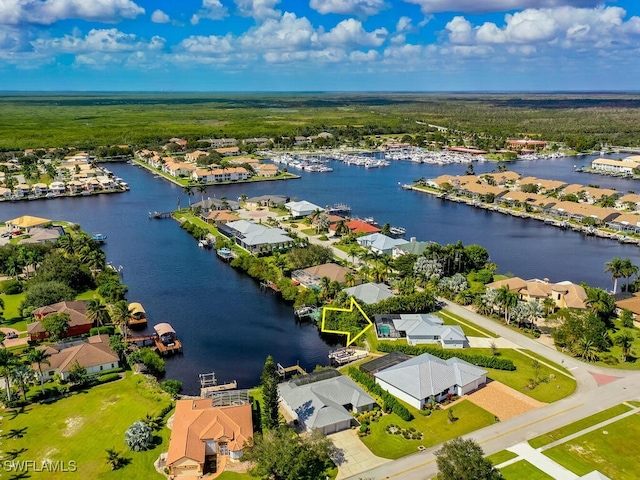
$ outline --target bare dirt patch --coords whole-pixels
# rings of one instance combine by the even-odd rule
[[[65,420],[66,428],[62,435],[65,437],[70,437],[74,435],[78,432],[84,423],[84,419],[81,417],[72,417]]]
[[[497,381],[492,381],[484,387],[468,395],[469,401],[495,415],[501,420],[505,420],[540,407],[547,404],[531,398]]]

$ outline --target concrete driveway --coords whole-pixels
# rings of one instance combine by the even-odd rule
[[[339,472],[336,478],[338,480],[354,476],[371,469],[390,462],[391,460],[378,457],[372,454],[368,448],[360,441],[356,430],[350,429],[330,435],[328,438],[332,440],[335,446],[342,451],[342,455],[336,461],[339,468]]]

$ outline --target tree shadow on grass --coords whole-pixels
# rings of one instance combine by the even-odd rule
[[[31,478],[31,475],[27,472],[21,472],[19,473],[15,474],[9,478],[11,479],[9,480],[19,480],[24,479]]]
[[[11,439],[19,439],[24,437],[28,428],[27,426],[17,429],[12,429],[6,434],[5,435],[6,438]]]

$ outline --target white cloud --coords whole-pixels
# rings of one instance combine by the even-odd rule
[[[405,2],[419,5],[423,13],[428,14],[432,13],[445,12],[479,13],[488,12],[497,12],[515,10],[521,10],[529,8],[550,8],[563,6],[584,7],[594,7],[602,3],[602,0],[404,0]]]
[[[111,29],[93,29],[89,31],[85,37],[80,36],[78,32],[63,37],[48,39],[37,39],[31,43],[35,52],[46,52],[50,54],[68,53],[76,54],[113,53],[132,52],[144,50],[159,50],[163,48],[165,43],[165,39],[156,35],[149,41],[139,39],[136,35],[124,33],[114,28]]]
[[[372,62],[378,59],[379,55],[378,51],[372,49],[365,52],[359,50],[351,52],[349,56],[349,60],[353,62]]]
[[[152,22],[161,24],[170,22],[170,17],[166,13],[161,10],[157,9],[152,13],[151,18]]]
[[[234,0],[241,15],[251,17],[258,20],[262,20],[272,18],[280,18],[281,12],[274,7],[279,4],[281,0]]]
[[[294,13],[286,12],[279,20],[269,19],[258,26],[247,31],[240,39],[240,44],[244,50],[261,51],[266,50],[295,51],[309,49],[318,39],[317,33],[309,21],[306,17],[297,17]]]
[[[396,25],[396,32],[405,32],[410,31],[413,27],[411,18],[406,16],[401,16],[403,17],[400,17]]]
[[[386,7],[384,0],[310,0],[310,7],[323,15],[332,13],[337,14],[348,15],[369,16],[377,14]]]
[[[229,35],[224,37],[220,36],[191,36],[181,41],[178,47],[179,49],[189,53],[212,55],[225,55],[231,53],[234,49],[232,45],[233,38]]]
[[[469,44],[473,42],[473,31],[471,23],[462,16],[457,16],[447,23],[445,27],[448,32],[449,41],[454,44]]]
[[[194,25],[198,24],[201,18],[215,20],[219,20],[224,18],[228,15],[228,11],[226,7],[221,4],[220,0],[203,0],[202,7],[198,12],[191,17],[191,23]]]
[[[321,43],[336,46],[348,46],[352,45],[367,46],[379,46],[383,44],[389,32],[384,28],[377,29],[371,32],[367,32],[363,27],[361,22],[351,18],[342,21],[327,33],[321,36]]]
[[[0,23],[7,24],[38,24],[49,25],[58,21],[68,19],[80,19],[88,21],[95,21],[109,23],[117,22],[123,19],[132,19],[144,13],[145,9],[130,0],[4,0],[0,0]]]

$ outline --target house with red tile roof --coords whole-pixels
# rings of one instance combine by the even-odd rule
[[[42,320],[48,315],[54,313],[67,313],[70,317],[69,327],[65,337],[70,337],[88,334],[93,325],[92,320],[88,319],[86,313],[86,304],[82,301],[66,301],[38,308],[33,311],[33,316],[36,321],[27,325],[27,332],[29,336],[29,342],[41,341],[47,338],[47,333],[42,324]]]
[[[247,402],[240,405],[214,406],[211,398],[191,400],[178,400],[176,406],[166,463],[171,478],[197,478],[208,473],[221,472],[228,461],[237,461],[242,457],[244,446],[253,437],[253,430],[251,405]]]

